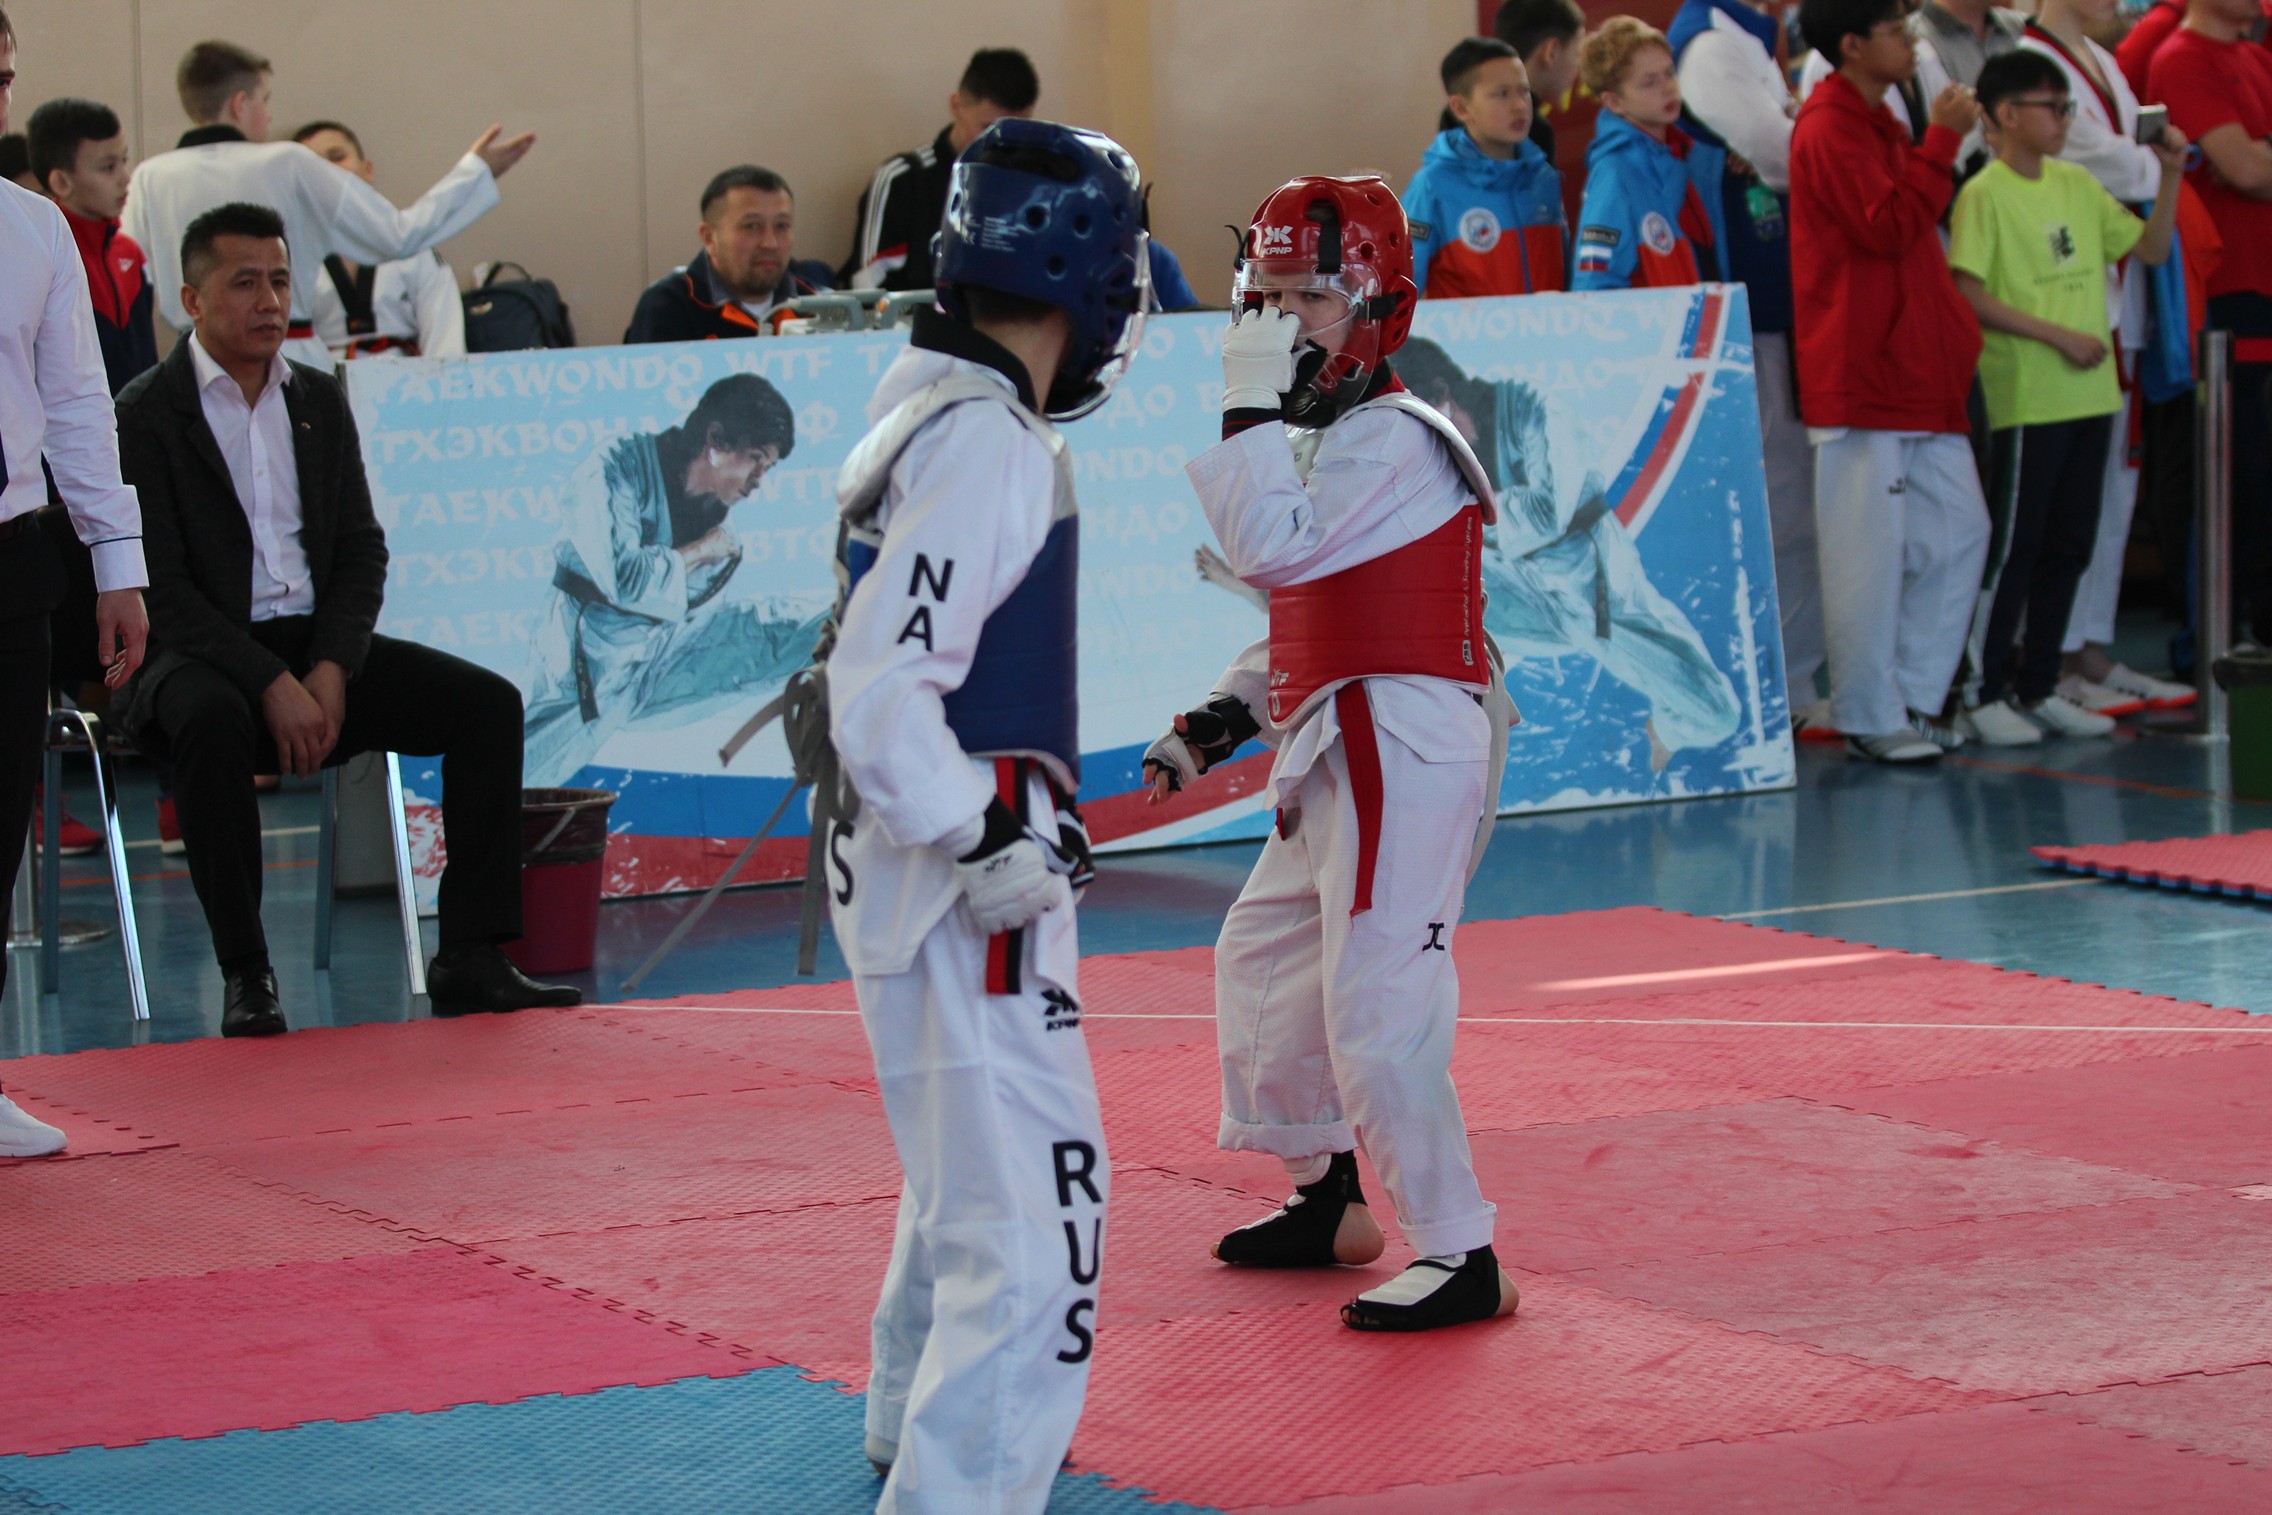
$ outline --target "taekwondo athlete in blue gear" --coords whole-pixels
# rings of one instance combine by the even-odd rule
[[[1415,337],[1402,350],[1397,369],[1413,393],[1448,416],[1475,449],[1497,488],[1501,515],[1483,559],[1487,625],[1510,661],[1584,654],[1648,701],[1652,767],[1663,768],[1674,750],[1715,746],[1737,732],[1743,714],[1735,690],[1682,610],[1650,583],[1631,537],[1610,506],[1599,473],[1557,474],[1555,460],[1587,456],[1563,417],[1530,384],[1470,378],[1435,344]]]
[[[721,594],[742,560],[741,545],[728,520],[732,506],[754,493],[765,473],[794,449],[794,420],[787,402],[768,381],[752,375],[733,375],[712,384],[683,423],[667,431],[619,438],[584,461],[568,485],[564,533],[553,549],[553,602],[536,639],[524,730],[526,782],[542,787],[568,783],[615,732],[629,725],[684,725],[720,702],[784,680],[809,660],[826,612],[758,601],[727,601]]]
[[[835,930],[851,972],[905,1179],[891,1258],[874,1322],[865,1450],[885,1476],[878,1508],[887,1515],[1041,1515],[1081,1410],[1092,1349],[1109,1164],[1080,1019],[1073,893],[1088,877],[1087,845],[1072,798],[1080,783],[1075,634],[1078,528],[1069,455],[1054,424],[1099,406],[1137,349],[1151,296],[1142,192],[1134,160],[1107,137],[1050,123],[1006,117],[975,139],[956,164],[935,254],[940,310],[922,312],[868,407],[872,425],[839,477],[844,599],[826,669],[833,749],[858,799],[829,822],[827,882]]]

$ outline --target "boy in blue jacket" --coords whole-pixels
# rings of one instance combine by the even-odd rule
[[[1519,294],[1566,288],[1566,229],[1560,173],[1529,137],[1533,107],[1525,66],[1515,48],[1499,39],[1475,37],[1463,40],[1442,60],[1441,71],[1450,116],[1460,124],[1437,135],[1404,197],[1415,252],[1415,280],[1424,296],[1449,297]]]
[[[1588,176],[1580,209],[1574,290],[1681,286],[1721,280],[1725,234],[1720,194],[1726,150],[1691,138],[1676,125],[1682,106],[1673,51],[1662,33],[1631,17],[1614,17],[1586,41],[1581,52],[1581,76],[1602,104],[1588,158]]]

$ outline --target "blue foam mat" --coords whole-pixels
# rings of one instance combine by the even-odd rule
[[[196,1440],[168,1439],[120,1449],[88,1448],[51,1456],[0,1458],[0,1515],[401,1515],[408,1512],[477,1510],[489,1515],[697,1515],[701,1512],[793,1512],[797,1515],[868,1515],[881,1486],[862,1456],[862,1400],[829,1384],[809,1382],[793,1368],[770,1368],[727,1379],[697,1379],[422,1413],[394,1413],[354,1422],[314,1422],[278,1431],[242,1431]],[[1096,1475],[1058,1477],[1048,1515],[1216,1515],[1191,1505],[1150,1503],[1140,1489],[1111,1489]]]

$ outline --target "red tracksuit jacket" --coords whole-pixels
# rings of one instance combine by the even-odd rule
[[[1790,233],[1798,391],[1806,425],[1939,433],[1967,431],[1966,399],[1982,348],[1978,320],[1954,283],[1936,227],[1954,195],[1952,167],[1961,139],[1954,133],[1932,126],[1917,146],[1893,115],[1834,73],[1816,88],[1798,114],[1792,140]]]

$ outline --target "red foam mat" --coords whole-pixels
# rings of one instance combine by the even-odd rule
[[[1559,1273],[1973,1222],[1987,1217],[2176,1196],[2184,1186],[1793,1099],[1475,1135],[1471,1141],[1484,1192],[1500,1206],[1501,1257],[1526,1267]]]
[[[93,1117],[68,1105],[46,1100],[19,1085],[10,1085],[6,1096],[28,1113],[64,1131],[69,1144],[62,1153],[35,1159],[0,1158],[0,1169],[19,1163],[51,1164],[61,1159],[134,1153],[158,1149],[173,1145],[155,1133],[144,1131],[122,1121]]]
[[[806,1075],[721,1057],[695,1058],[630,1026],[586,1012],[535,1012],[312,1030],[272,1039],[194,1041],[21,1059],[8,1064],[7,1080],[76,1115],[127,1122],[177,1141],[206,1145],[341,1131],[374,1130],[421,1122],[759,1088],[809,1080]]]
[[[2262,1038],[2234,1039],[2209,1054],[2020,1072],[1958,1083],[1926,1083],[1863,1091],[1840,1097],[1847,1105],[2025,1147],[2193,1183],[2238,1187],[2272,1184],[2272,1034]]]
[[[1984,1391],[2013,1396],[2069,1392],[2272,1361],[2272,1282],[2262,1261],[2272,1248],[2272,1205],[2207,1192],[2100,1206],[1603,1268],[1584,1276],[1605,1290]]]
[[[2228,1373],[2194,1373],[2150,1384],[2126,1385],[2088,1394],[2036,1402],[2040,1405],[2100,1425],[2145,1435],[2210,1456],[2238,1459],[2272,1470],[2272,1367],[2259,1366]]]
[[[864,1388],[868,1370],[869,1323],[887,1259],[898,1201],[876,1200],[861,1204],[506,1242],[489,1250],[536,1274],[637,1311],[651,1312],[761,1354],[795,1363],[817,1376]],[[1387,1265],[1320,1278],[1314,1275],[1227,1269],[1206,1254],[1214,1236],[1265,1213],[1258,1201],[1136,1168],[1114,1174],[1099,1319],[1106,1326],[1301,1303],[1369,1286],[1387,1274]]]
[[[1372,1491],[1724,1439],[1961,1407],[1974,1400],[1958,1390],[1616,1300],[1558,1280],[1528,1279],[1519,1315],[1416,1340],[1352,1333],[1339,1326],[1333,1302],[1101,1331],[1088,1405],[1073,1445],[1074,1462],[1167,1496],[1230,1507]]]
[[[33,1453],[370,1415],[744,1371],[767,1364],[546,1286],[452,1248],[432,1248],[415,1253],[0,1299],[0,1333],[16,1370],[0,1377],[0,1453]]]
[[[171,1151],[132,1157],[107,1157],[29,1167],[6,1178],[4,1218],[0,1218],[0,1295],[415,1250],[420,1240],[224,1172],[216,1164]]]
[[[226,1150],[234,1171],[433,1237],[471,1244],[532,1235],[752,1213],[897,1195],[901,1179],[879,1102],[826,1084],[782,1089],[490,1118],[477,1125],[435,1122],[375,1132],[281,1139]]]
[[[2132,1515],[2157,1510],[2202,1515],[2252,1515],[2272,1506],[2272,1471],[2216,1460],[2049,1412],[2003,1404],[1719,1445],[1696,1445],[1656,1456],[1628,1456],[1458,1482],[1241,1509],[1232,1515],[1484,1515],[1552,1511],[1559,1515],[1901,1515]]]
[[[2272,829],[2237,834],[2080,847],[2037,847],[2030,851],[2040,861],[2063,870],[2135,882],[2272,902]]]
[[[1523,1276],[1522,1315],[1417,1341],[1346,1333],[1334,1307],[1410,1257],[1368,1167],[1390,1251],[1370,1269],[1258,1274],[1215,1265],[1207,1245],[1286,1195],[1276,1158],[1221,1151],[1210,950],[1087,959],[1082,992],[1114,1169],[1094,1392],[1074,1452],[1082,1467],[1214,1508],[1390,1515],[1516,1509],[1989,1511],[2266,1508],[2261,1474],[2211,1457],[2272,1459],[2260,1406],[2272,1371],[2272,1202],[2272,1025],[2227,1011],[1751,926],[1640,909],[1464,926],[1457,941],[1466,1002],[1453,1069],[1503,1258]],[[776,1360],[858,1387],[901,1180],[848,983],[632,1005],[21,1059],[2,1071],[28,1105],[84,1134],[85,1159],[0,1167],[0,1332],[14,1369],[0,1388],[0,1449],[183,1435],[738,1370]],[[2039,1409],[1977,1410],[1986,1398],[2029,1398]]]

